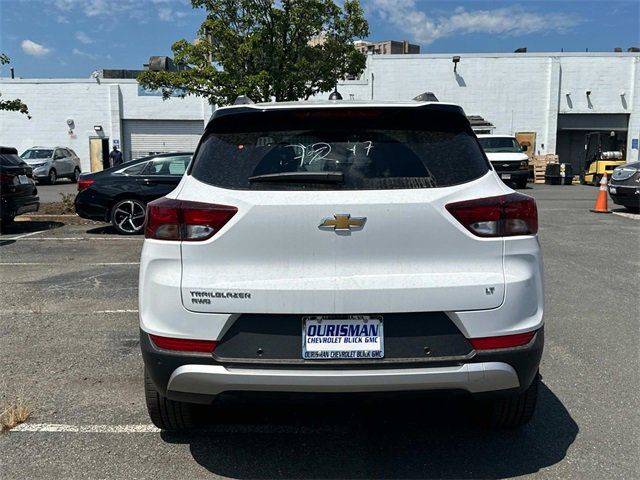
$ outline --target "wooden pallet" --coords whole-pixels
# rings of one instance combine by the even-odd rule
[[[534,183],[538,184],[545,183],[545,178],[546,168],[547,164],[552,163],[558,163],[559,159],[558,155],[552,154],[545,155],[538,155],[534,156],[530,169],[532,170]]]

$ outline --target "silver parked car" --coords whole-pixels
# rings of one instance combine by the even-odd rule
[[[59,178],[69,178],[73,183],[77,182],[81,172],[80,159],[72,149],[65,147],[33,147],[23,152],[21,157],[33,170],[33,175],[34,179],[54,185]]]

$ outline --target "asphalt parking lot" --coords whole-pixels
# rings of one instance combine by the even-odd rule
[[[160,433],[150,424],[144,405],[137,319],[137,271],[142,238],[118,236],[102,225],[67,225],[53,221],[18,222],[0,235],[0,366],[0,401],[21,397],[35,410],[32,418],[18,429],[0,436],[0,475],[3,479],[26,478],[507,478],[524,476],[534,478],[639,478],[640,380],[638,282],[640,278],[640,215],[600,215],[590,213],[597,192],[594,187],[537,185],[525,191],[538,199],[546,285],[546,347],[541,368],[543,384],[534,421],[518,432],[488,432],[471,425],[464,399],[448,400],[411,395],[372,397],[271,397],[222,401],[215,421],[202,431],[187,435]]]

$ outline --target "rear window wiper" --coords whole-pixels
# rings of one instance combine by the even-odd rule
[[[281,173],[266,174],[253,176],[248,178],[249,182],[297,182],[320,183],[342,183],[344,180],[344,174],[341,172],[279,172]]]

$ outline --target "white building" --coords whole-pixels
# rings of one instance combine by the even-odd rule
[[[350,80],[339,84],[338,89],[344,99],[407,100],[427,91],[433,92],[440,101],[460,104],[468,115],[479,115],[495,126],[492,133],[511,134],[518,132],[536,132],[535,153],[558,153],[562,161],[574,164],[574,172],[584,153],[584,135],[591,131],[613,132],[625,147],[625,154],[628,161],[638,160],[638,139],[640,135],[640,53],[606,53],[548,53],[373,55],[368,57],[366,70],[358,80]]]
[[[344,99],[369,100],[408,100],[426,91],[434,92],[439,100],[461,104],[468,115],[479,115],[492,124],[494,133],[535,132],[536,138],[535,153],[558,153],[562,161],[574,163],[578,168],[584,151],[584,134],[590,131],[614,132],[624,149],[627,160],[637,160],[640,131],[640,53],[525,53],[503,54],[457,54],[458,63],[452,62],[454,55],[444,54],[400,55],[372,55],[368,57],[366,70],[358,80],[347,80],[337,87]],[[120,145],[126,159],[139,157],[155,151],[193,150],[212,111],[207,101],[196,97],[162,99],[159,94],[146,92],[132,79],[0,79],[0,91],[4,99],[20,98],[28,105],[33,118],[11,112],[0,112],[0,144],[16,147],[20,151],[35,145],[58,145],[71,147],[81,157],[85,171],[90,168],[90,156],[98,157],[115,143]]]
[[[173,98],[164,101],[158,92],[147,92],[132,79],[0,79],[0,90],[3,99],[19,98],[28,105],[32,119],[15,112],[0,112],[0,144],[17,148],[20,153],[31,146],[64,146],[72,148],[81,159],[83,171],[90,170],[92,157],[100,163],[102,155],[107,155],[114,143],[120,146],[126,160],[141,157],[153,152],[186,151],[194,150],[212,111],[207,101],[197,97]]]

